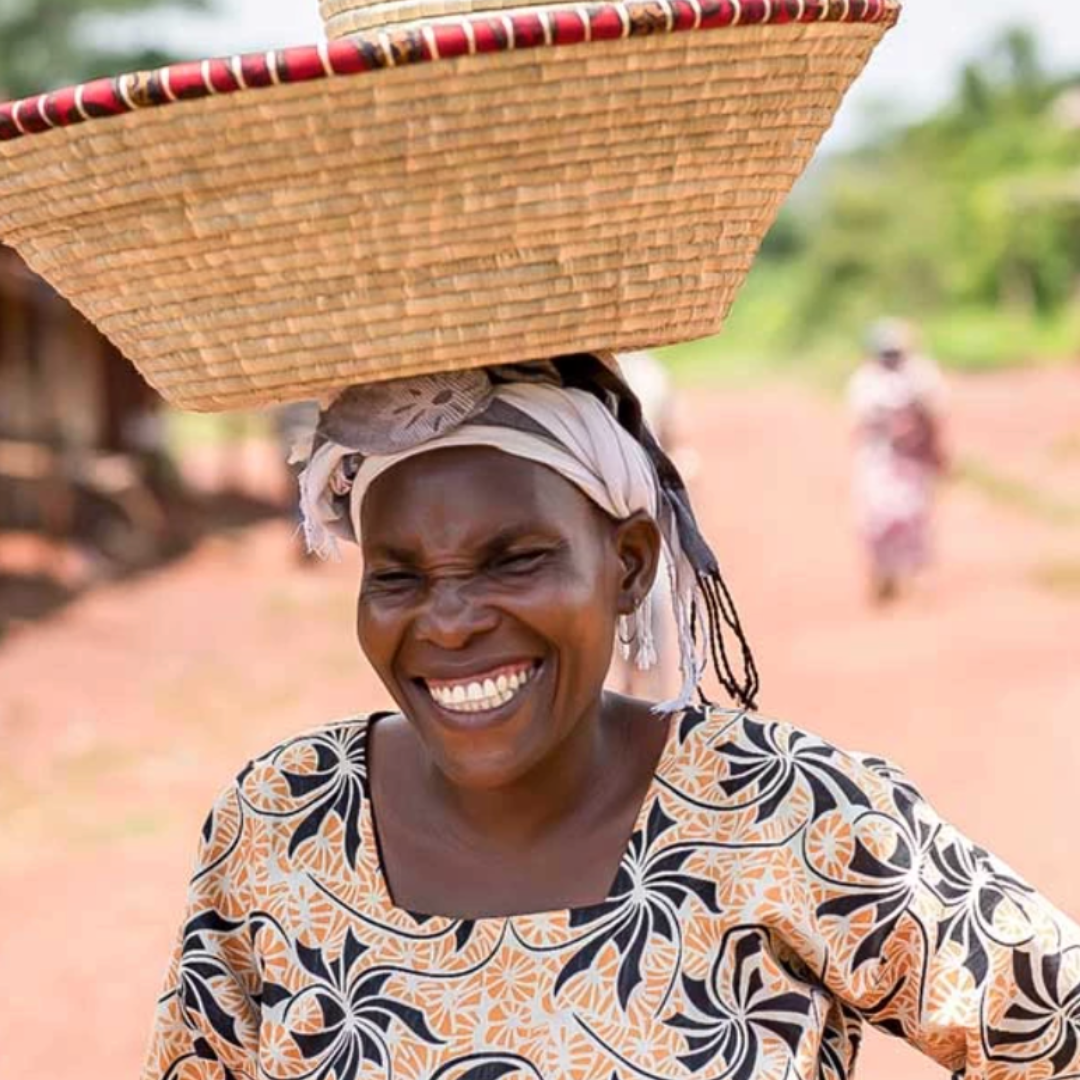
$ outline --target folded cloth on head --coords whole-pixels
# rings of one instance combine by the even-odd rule
[[[563,476],[613,519],[621,521],[642,510],[652,517],[660,529],[678,638],[682,684],[678,697],[657,707],[666,711],[681,709],[691,702],[711,654],[724,687],[744,704],[751,704],[757,685],[756,672],[714,557],[700,534],[677,472],[643,425],[638,438],[618,418],[620,388],[632,400],[630,389],[608,380],[591,388],[563,385],[554,365],[523,365],[517,368],[478,370],[387,382],[347,390],[321,416],[313,452],[300,478],[304,531],[310,549],[324,556],[337,553],[336,536],[360,542],[362,501],[377,477],[408,458],[450,447],[486,446],[544,465]],[[656,664],[651,592],[633,617],[625,617],[618,637],[625,654],[643,669]],[[742,644],[746,671],[742,684],[732,676],[720,636],[722,622],[736,630]]]

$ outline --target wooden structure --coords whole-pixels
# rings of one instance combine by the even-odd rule
[[[163,521],[149,465],[162,460],[161,401],[116,349],[80,315],[28,269],[13,251],[0,246],[0,530],[27,530],[96,543],[94,510],[112,503],[128,533],[160,534]]]

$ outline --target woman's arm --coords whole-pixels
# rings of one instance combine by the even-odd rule
[[[884,761],[866,760],[867,805],[843,807],[849,831],[841,860],[836,858],[837,846],[816,844],[812,825],[805,846],[814,894],[817,925],[829,948],[824,978],[831,990],[876,1026],[907,1040],[949,1069],[972,1078],[1060,1078],[1080,1076],[1080,930],[995,857],[943,822],[907,781]]]
[[[237,787],[231,787],[218,798],[205,823],[184,917],[157,1011],[151,1042],[141,1080],[254,1080],[257,1072],[260,1009],[257,1001],[261,986],[250,930],[250,836]]]

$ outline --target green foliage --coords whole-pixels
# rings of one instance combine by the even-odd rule
[[[945,359],[952,368],[975,373],[1024,364],[1068,360],[1080,352],[1080,306],[1068,305],[1048,315],[1031,315],[999,307],[971,307],[950,309],[930,315],[923,324],[922,328],[930,353]]]
[[[672,351],[673,359],[690,370],[707,356],[735,375],[793,362],[827,375],[857,355],[865,325],[882,314],[908,315],[922,325],[932,346],[944,360],[973,370],[1080,351],[1080,321],[1075,313],[1080,292],[1080,130],[1063,122],[1055,105],[1070,83],[1045,73],[1034,37],[1020,28],[1006,33],[986,54],[963,69],[952,101],[934,116],[909,126],[886,125],[869,145],[826,163],[813,189],[784,211],[726,328],[719,338]]]
[[[1002,473],[995,468],[977,459],[966,458],[960,461],[955,471],[957,479],[1002,506],[1010,508],[1053,525],[1067,526],[1080,521],[1080,503],[1073,501],[1065,501],[1048,492],[1014,476]]]
[[[157,66],[174,58],[161,50],[149,46],[116,51],[101,42],[107,37],[100,32],[126,17],[168,7],[199,9],[207,7],[207,0],[0,0],[0,100],[32,94],[64,85],[124,71]]]

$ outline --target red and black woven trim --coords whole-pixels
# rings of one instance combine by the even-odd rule
[[[135,110],[281,84],[305,82],[473,54],[591,42],[646,35],[741,26],[823,22],[894,23],[899,15],[899,0],[616,0],[572,7],[519,9],[503,14],[481,14],[365,33],[321,45],[178,64],[153,71],[120,75],[0,105],[0,142]]]

